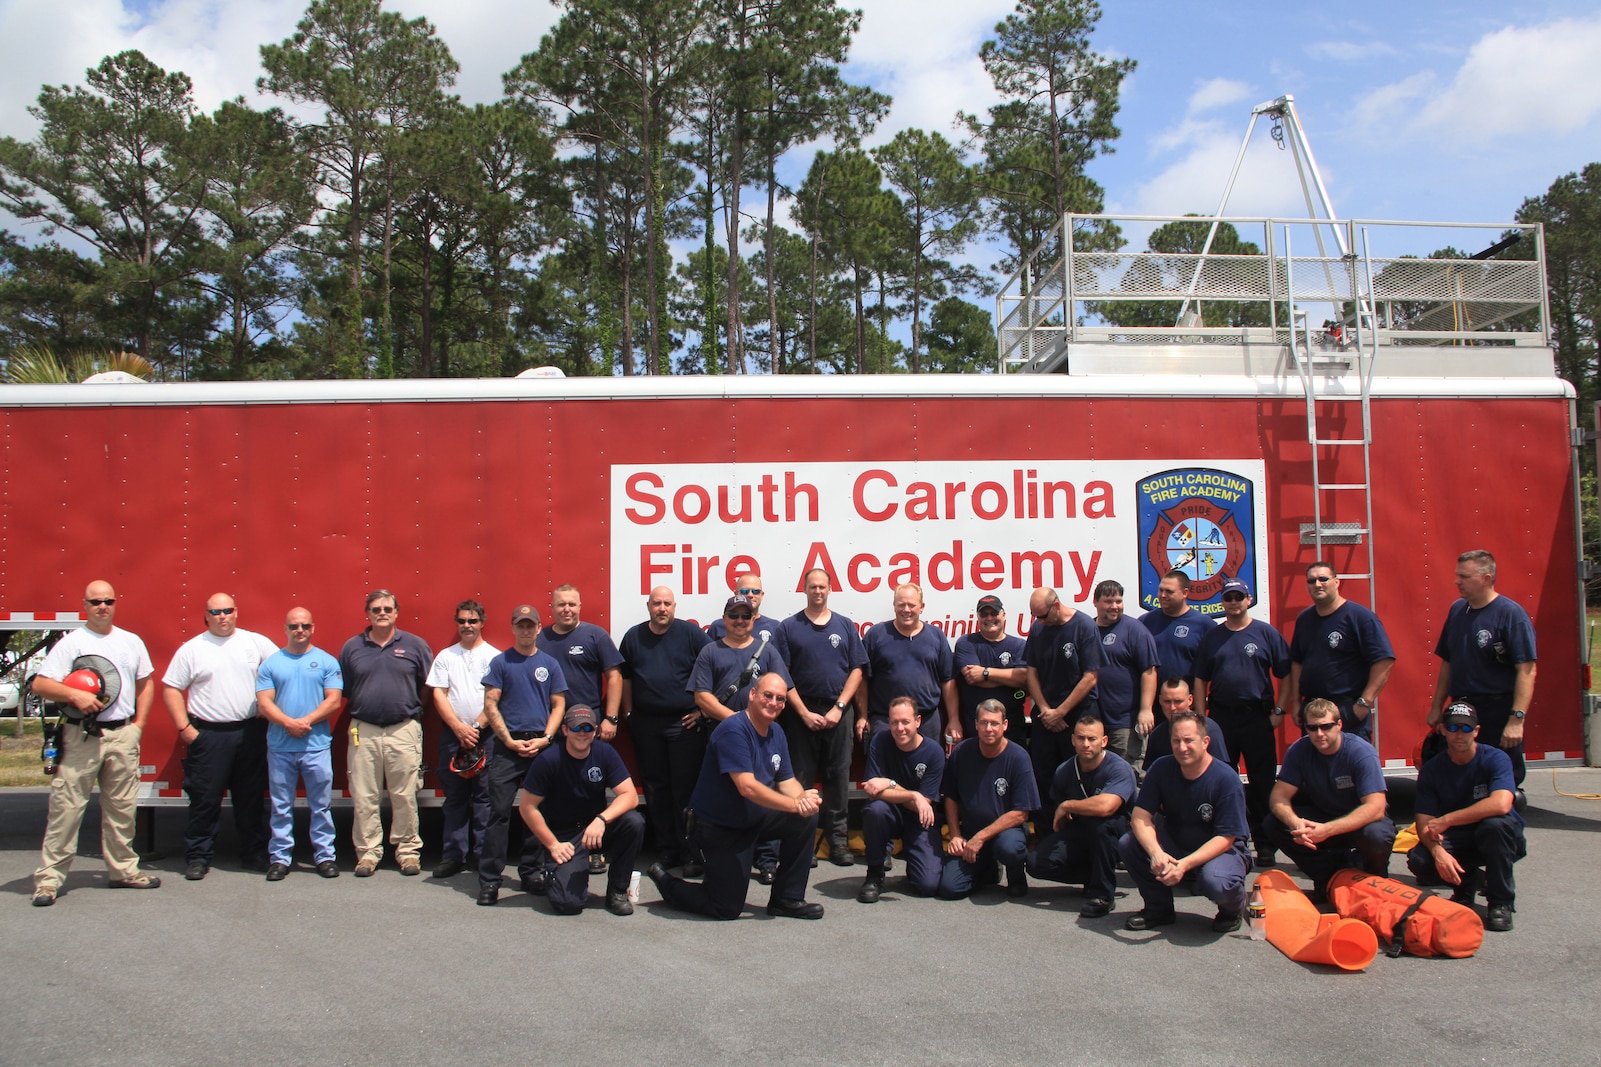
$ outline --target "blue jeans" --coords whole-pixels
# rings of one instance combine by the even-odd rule
[[[984,882],[992,882],[997,864],[1005,868],[1009,882],[1024,876],[1026,859],[1026,831],[1019,826],[1003,831],[982,847],[975,864],[957,857],[945,855],[936,895],[943,899],[959,899],[971,894],[982,873]]]
[[[331,811],[331,795],[333,776],[331,748],[311,751],[268,751],[268,774],[271,805],[271,836],[268,859],[272,863],[291,864],[293,848],[293,809],[297,782],[304,781],[310,816],[310,833],[314,862],[319,863],[335,859],[334,826]]]

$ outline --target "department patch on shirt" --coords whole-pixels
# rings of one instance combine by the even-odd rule
[[[1488,647],[1493,638],[1493,633],[1488,630],[1479,630],[1476,634],[1477,645],[1481,648]]]
[[[1102,639],[1102,644],[1106,646],[1111,646],[1116,644],[1117,636],[1115,633],[1106,633]]]
[[[586,776],[587,780],[593,783],[600,783],[603,777],[603,773],[601,768],[597,766],[592,766],[586,770]]]
[[[1340,775],[1335,778],[1334,783],[1337,789],[1348,789],[1354,787],[1354,779],[1348,775]]]
[[[927,767],[926,763],[920,763],[915,766],[914,771],[915,775],[918,780],[922,780],[925,775]]]
[[[1331,648],[1338,648],[1342,643],[1344,639],[1344,634],[1337,630],[1328,634],[1327,639],[1328,646]]]
[[[829,643],[831,647],[837,649],[842,644],[843,638],[838,634],[829,634]]]
[[[995,779],[995,790],[998,796],[1005,796],[1009,787],[1009,783],[1005,778]]]
[[[578,657],[584,655],[585,651],[584,646],[580,645],[571,645],[568,649],[568,655],[571,657]]]
[[[1259,646],[1253,642],[1249,642],[1244,646],[1244,650],[1249,657],[1255,657],[1259,651]]]
[[[1073,659],[1077,653],[1074,642],[1066,642],[1062,647],[1062,653],[1065,659]]]
[[[397,658],[401,658],[403,659],[407,657],[407,651],[403,648],[395,648],[392,654]]]
[[[1012,657],[1010,652],[1006,652],[1002,651],[998,657],[1003,667],[1009,665]]]
[[[772,771],[776,774],[779,770],[781,766],[781,758],[779,754],[773,753],[770,757],[770,763]]]
[[[1198,813],[1202,821],[1209,823],[1213,820],[1214,812],[1213,806],[1208,803],[1202,803],[1198,809]]]
[[[1487,784],[1480,783],[1474,785],[1472,795],[1475,800],[1485,799],[1489,794],[1490,790]]]
[[[536,668],[534,673],[537,680],[542,683],[548,680],[549,676],[548,669],[542,666]]]
[[[1173,632],[1176,637],[1181,639],[1187,637],[1190,631],[1190,627],[1186,624],[1180,624],[1172,628]]]

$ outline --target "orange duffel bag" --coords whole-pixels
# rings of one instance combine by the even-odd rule
[[[1369,875],[1359,869],[1345,869],[1332,876],[1327,891],[1328,899],[1342,917],[1359,919],[1374,929],[1382,951],[1392,958],[1404,952],[1414,956],[1463,958],[1472,956],[1483,943],[1484,922],[1472,908],[1451,901],[1425,889],[1415,888],[1392,879]]]

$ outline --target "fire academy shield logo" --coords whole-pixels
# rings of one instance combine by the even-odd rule
[[[1182,468],[1151,475],[1137,483],[1141,567],[1140,604],[1147,610],[1158,608],[1157,587],[1164,573],[1177,569],[1190,577],[1192,584],[1187,598],[1194,605],[1215,604],[1209,614],[1220,613],[1220,594],[1225,580],[1239,578],[1255,589],[1256,552],[1255,539],[1255,486],[1249,478],[1222,469]]]

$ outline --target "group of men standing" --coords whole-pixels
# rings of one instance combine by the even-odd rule
[[[739,915],[751,875],[771,888],[771,913],[811,919],[823,908],[804,899],[819,827],[832,863],[853,865],[846,824],[852,740],[867,744],[864,904],[881,898],[893,839],[902,841],[908,891],[956,898],[1004,876],[1011,895],[1027,893],[1027,876],[1085,884],[1085,917],[1109,913],[1120,859],[1143,896],[1132,930],[1174,922],[1172,887],[1189,878],[1218,905],[1217,929],[1238,926],[1248,871],[1286,852],[1321,889],[1350,860],[1384,874],[1395,834],[1372,736],[1374,710],[1395,659],[1382,625],[1369,609],[1343,598],[1334,567],[1319,561],[1305,571],[1311,601],[1289,640],[1250,614],[1251,588],[1230,578],[1217,625],[1188,603],[1189,578],[1177,570],[1161,578],[1157,610],[1129,618],[1118,582],[1096,585],[1093,618],[1044,588],[1031,595],[1028,640],[1009,635],[1000,599],[979,599],[976,630],[952,644],[923,618],[922,590],[911,583],[894,589],[893,618],[865,631],[827,606],[833,579],[821,569],[804,575],[805,608],[781,620],[763,615],[761,576],[742,575],[720,618],[705,630],[678,619],[672,589],[652,589],[645,618],[614,645],[605,631],[581,620],[578,590],[557,588],[548,627],[531,604],[513,611],[514,648],[501,652],[483,639],[484,607],[467,599],[454,612],[459,641],[436,657],[423,639],[400,629],[398,599],[386,589],[366,597],[367,626],[333,656],[316,647],[310,611],[289,611],[283,647],[238,626],[238,606],[224,593],[207,599],[204,632],[182,645],[164,677],[164,702],[185,747],[186,878],[207,876],[224,792],[232,793],[243,864],[276,882],[292,871],[293,797],[304,785],[316,873],[338,877],[331,815],[333,719],[346,707],[356,877],[371,876],[384,855],[380,802],[387,791],[393,811],[389,840],[402,875],[421,873],[416,794],[423,765],[421,716],[431,707],[443,721],[437,765],[444,794],[444,841],[436,878],[454,877],[476,857],[480,905],[498,902],[515,806],[527,830],[517,868],[522,888],[567,913],[583,908],[589,874],[610,867],[606,907],[628,915],[627,875],[647,833],[632,780],[609,742],[628,721],[659,861],[648,869],[668,904],[726,919]],[[1522,776],[1522,727],[1534,680],[1534,636],[1526,612],[1494,591],[1494,557],[1471,551],[1457,561],[1459,591],[1435,651],[1442,663],[1428,722],[1444,730],[1446,750],[1419,771],[1419,845],[1408,861],[1420,878],[1447,881],[1469,902],[1484,867],[1491,929],[1511,928],[1513,864],[1524,848],[1512,797]],[[153,670],[139,638],[113,626],[115,593],[101,581],[86,590],[87,625],[56,644],[34,685],[42,697],[78,708],[90,726],[64,746],[33,903],[48,906],[62,887],[87,792],[99,780],[113,887],[155,888],[130,848],[139,736],[154,699]],[[63,682],[90,651],[115,663],[124,683],[112,705]],[[1288,708],[1304,734],[1277,768],[1277,732]]]

